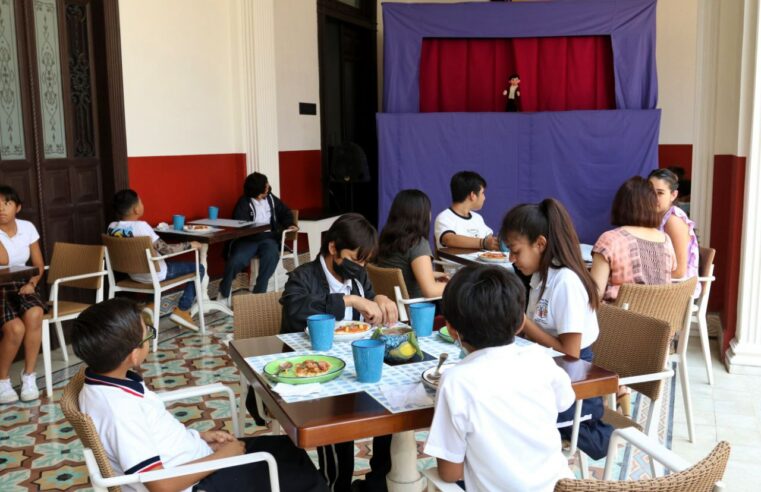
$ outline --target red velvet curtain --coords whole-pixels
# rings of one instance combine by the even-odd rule
[[[509,85],[508,78],[513,72],[520,75],[520,111],[547,111],[615,109],[615,95],[612,48],[609,36],[583,36],[501,39],[423,39],[420,69],[420,112],[479,112],[504,111],[506,98],[502,93]]]

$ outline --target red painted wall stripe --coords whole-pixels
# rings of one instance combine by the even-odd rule
[[[688,144],[663,144],[658,147],[659,163],[659,168],[667,168],[673,166],[679,166],[685,169],[686,178],[691,178],[692,162],[692,145]]]
[[[320,150],[306,150],[302,151],[285,151],[279,152],[280,175],[280,197],[290,208],[303,210],[305,209],[322,208],[322,166]]]

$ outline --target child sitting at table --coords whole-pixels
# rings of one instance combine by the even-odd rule
[[[519,205],[510,210],[503,219],[500,237],[509,247],[511,260],[515,269],[530,277],[526,325],[523,334],[535,342],[572,356],[591,362],[593,358],[591,346],[598,337],[599,330],[596,312],[599,302],[595,284],[582,259],[578,237],[569,214],[558,200],[546,199],[539,203]],[[577,447],[596,460],[606,455],[612,427],[601,421],[603,410],[602,398],[584,399]],[[558,415],[558,425],[564,438],[570,440],[574,417],[574,406]]]
[[[146,236],[150,237],[153,248],[159,255],[171,254],[176,252],[200,248],[201,244],[195,241],[185,242],[177,244],[168,244],[161,239],[147,222],[140,220],[144,213],[144,206],[137,193],[131,189],[125,189],[116,193],[113,199],[113,210],[118,220],[109,224],[107,231],[109,235],[117,237],[133,237]],[[194,282],[190,282],[185,285],[183,294],[170,316],[172,321],[193,330],[199,330],[192,318],[190,311],[196,295]],[[159,260],[159,269],[156,273],[160,281],[169,280],[196,272],[196,262],[167,262]],[[142,274],[130,274],[130,278],[135,281],[145,283],[151,283],[152,279],[149,273]],[[203,279],[204,271],[203,266],[199,265],[200,275]]]
[[[477,249],[499,250],[499,241],[494,237],[492,229],[487,226],[481,216],[475,212],[483,207],[485,199],[486,180],[473,171],[461,171],[452,176],[450,186],[452,205],[437,216],[435,222],[434,231],[437,248],[449,247]]]
[[[290,274],[280,301],[283,306],[281,332],[304,332],[308,315],[325,313],[333,314],[337,320],[364,320],[374,325],[397,323],[398,315],[396,303],[382,295],[376,295],[369,280],[365,265],[373,256],[377,248],[377,231],[362,214],[350,213],[338,218],[324,235],[320,253],[314,261],[301,265]],[[373,439],[373,455],[370,461],[371,471],[364,480],[351,483],[354,470],[354,443],[350,441],[317,448],[320,468],[333,492],[347,492],[351,490],[372,491],[386,491],[386,475],[391,468],[390,453],[391,435],[377,436]],[[247,405],[250,413],[256,415],[254,405]]]
[[[110,463],[116,474],[129,474],[173,468],[184,464],[197,463],[262,451],[272,454],[277,462],[281,490],[327,491],[324,480],[317,473],[306,452],[295,447],[287,436],[265,436],[239,440],[227,432],[214,430],[202,432],[187,428],[168,411],[159,397],[147,387],[140,376],[131,370],[139,367],[149,353],[151,339],[156,336],[155,328],[142,322],[140,307],[132,299],[116,298],[91,306],[74,321],[72,340],[74,351],[86,364],[85,383],[79,395],[79,408],[92,419]],[[269,479],[266,463],[258,462],[239,466],[150,482],[143,485],[121,486],[128,490],[198,490],[226,492],[260,490]]]
[[[574,403],[575,397],[569,376],[553,360],[544,349],[535,345],[519,346],[513,343],[515,336],[524,326],[524,287],[514,274],[499,266],[470,265],[457,272],[448,283],[443,295],[442,306],[450,334],[466,354],[465,358],[442,374],[437,395],[433,420],[424,452],[436,458],[440,477],[449,483],[464,480],[468,492],[506,490],[552,491],[558,479],[573,477],[561,449],[561,440],[556,424],[557,414]]]
[[[22,202],[17,192],[9,186],[0,185],[0,266],[24,266],[31,257],[32,265],[38,268],[39,273],[25,281],[14,281],[0,285],[2,327],[0,331],[0,403],[11,403],[18,400],[19,396],[12,386],[9,374],[13,360],[23,341],[24,349],[24,369],[21,375],[21,401],[30,401],[38,399],[39,393],[36,382],[35,367],[41,344],[41,330],[45,304],[36,290],[44,269],[44,264],[39,244],[39,234],[31,222],[15,218],[21,210]]]

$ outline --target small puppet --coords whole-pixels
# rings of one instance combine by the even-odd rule
[[[509,86],[502,92],[503,96],[506,96],[505,112],[520,112],[520,99],[521,95],[520,90],[520,79],[519,74],[515,73],[509,76]]]

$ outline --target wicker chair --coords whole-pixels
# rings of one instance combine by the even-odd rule
[[[234,331],[233,339],[241,339],[277,335],[280,331],[282,316],[282,308],[279,302],[283,291],[276,291],[259,294],[253,294],[237,295],[232,297],[234,317],[233,321]],[[244,404],[248,395],[249,383],[241,371],[240,374],[240,404],[239,409],[241,422],[245,422],[246,408]],[[271,420],[265,412],[260,397],[254,395],[259,416],[267,423]]]
[[[279,291],[279,272],[288,271],[285,267],[284,260],[292,260],[294,269],[299,266],[298,249],[298,231],[288,231],[283,233],[280,244],[280,254],[277,267],[273,275],[274,279],[274,290]],[[258,273],[259,258],[253,257],[250,263],[249,290],[253,290]],[[294,225],[298,225],[299,210],[292,210]],[[286,242],[291,241],[292,248],[290,252],[286,253]]]
[[[371,264],[367,264],[367,270],[370,281],[376,294],[384,295],[390,299],[396,300],[400,321],[406,321],[409,319],[408,306],[411,304],[434,301],[441,299],[441,297],[427,298],[416,298],[410,299],[402,271],[398,268],[384,268]]]
[[[603,480],[587,479],[562,479],[557,482],[554,492],[709,492],[723,489],[722,478],[730,455],[730,444],[724,441],[718,443],[707,457],[690,467],[688,463],[653,439],[634,428],[616,429],[611,437]],[[636,446],[666,465],[673,473],[665,477],[628,481],[610,481],[620,441]],[[445,492],[462,492],[461,488],[455,484],[442,481],[435,467],[422,471],[428,480],[428,492],[438,490]]]
[[[694,436],[694,428],[686,360],[687,341],[688,333],[682,332],[685,327],[689,327],[689,322],[691,314],[692,298],[698,278],[693,277],[683,282],[671,284],[659,285],[624,284],[620,288],[615,305],[643,315],[666,321],[670,325],[672,338],[679,335],[677,351],[666,362],[677,362],[687,421],[689,439],[692,443]]]
[[[55,325],[58,339],[62,352],[64,361],[68,362],[68,352],[62,328],[62,322],[74,319],[83,311],[88,308],[91,304],[59,300],[59,288],[63,285],[68,287],[95,291],[95,302],[101,302],[103,298],[103,278],[107,273],[104,267],[105,247],[98,245],[83,245],[57,242],[54,246],[51,262],[47,269],[47,281],[49,288],[49,294],[48,313],[43,317],[42,330],[42,348],[44,367],[46,391],[48,398],[52,398],[52,370],[50,340],[50,324]]]
[[[85,376],[84,367],[73,377],[65,388],[60,404],[65,417],[74,428],[84,448],[84,457],[91,483],[95,491],[119,491],[121,485],[142,483],[196,473],[204,471],[214,470],[261,461],[267,461],[272,491],[280,490],[277,475],[277,466],[273,456],[268,453],[255,453],[196,464],[181,465],[170,470],[159,470],[136,474],[116,476],[91,417],[81,412],[79,405],[79,395],[84,384]],[[240,430],[235,409],[235,398],[233,390],[219,383],[182,389],[157,394],[165,404],[173,401],[224,392],[230,401],[233,427],[235,435],[240,435]]]
[[[692,314],[690,318],[690,323],[697,323],[704,357],[709,384],[713,386],[713,377],[712,360],[708,336],[707,319],[706,317],[710,292],[712,283],[715,279],[713,275],[714,267],[714,261],[716,250],[712,248],[704,248],[700,247],[699,274],[698,281],[701,282],[701,293],[692,305]]]
[[[196,272],[168,280],[160,281],[157,275],[160,260],[163,260],[192,252],[186,251],[159,256],[153,256],[153,250],[150,238],[146,236],[124,238],[110,236],[103,233],[102,240],[107,249],[106,254],[106,261],[110,286],[108,299],[115,297],[116,292],[123,291],[150,294],[154,296],[152,317],[153,323],[157,330],[157,335],[153,341],[152,351],[157,351],[161,293],[189,282],[195,282],[198,315],[201,332],[205,334],[205,326],[202,289],[199,265],[199,254],[197,250],[193,250],[196,266]],[[136,281],[129,279],[116,281],[115,272],[131,274],[150,274],[152,278],[151,284]]]

